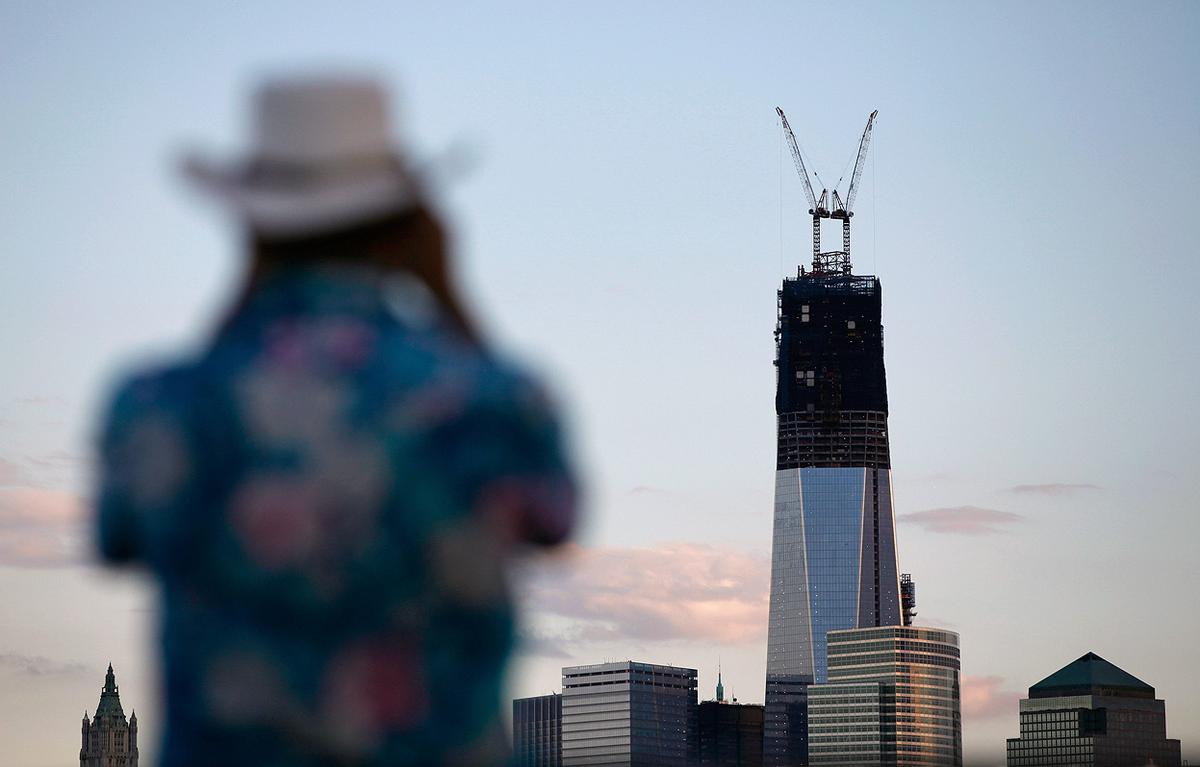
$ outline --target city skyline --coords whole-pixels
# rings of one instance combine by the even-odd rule
[[[96,671],[112,659],[139,708],[146,765],[154,756],[153,596],[142,581],[84,565],[88,441],[107,380],[133,360],[179,343],[199,344],[223,310],[236,272],[235,236],[179,189],[172,166],[182,145],[228,144],[241,132],[237,91],[264,68],[346,61],[379,70],[400,88],[400,115],[431,156],[461,139],[479,162],[438,192],[455,229],[459,266],[493,336],[552,373],[571,413],[591,497],[587,531],[566,553],[530,564],[519,583],[529,612],[523,656],[511,673],[513,698],[551,691],[563,666],[631,656],[700,669],[699,689],[712,689],[720,656],[726,689],[746,703],[763,701],[774,449],[772,299],[780,278],[807,261],[809,223],[773,108],[781,103],[820,174],[836,179],[869,109],[880,110],[855,222],[855,261],[886,284],[887,369],[899,567],[920,585],[919,625],[947,627],[962,636],[965,763],[1003,764],[1005,739],[1018,735],[1017,701],[1045,672],[1090,649],[1146,680],[1168,704],[1168,737],[1182,739],[1184,759],[1200,759],[1200,674],[1187,663],[1200,620],[1162,586],[1196,582],[1193,458],[1200,450],[1192,287],[1200,276],[1192,202],[1200,197],[1198,10],[1178,3],[1147,14],[1130,6],[1031,8],[819,8],[573,9],[539,6],[401,13],[370,4],[333,15],[292,13],[283,5],[198,11],[114,5],[103,9],[0,8],[0,97],[24,107],[5,116],[0,179],[4,372],[0,376],[0,682],[0,713],[18,735],[13,752],[32,767],[69,761],[80,709],[92,702]],[[838,77],[812,77],[813,61],[844,56]]]

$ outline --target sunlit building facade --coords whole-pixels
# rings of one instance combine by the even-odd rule
[[[959,637],[955,632],[929,628],[891,626],[830,632],[827,638],[828,681],[808,688],[809,764],[815,767],[862,767],[869,765],[893,767],[962,767],[962,755]]]
[[[827,680],[827,632],[853,628],[897,625],[902,622],[892,503],[880,283],[876,277],[805,273],[785,280],[779,293],[776,369],[777,455],[764,733],[764,762],[769,765],[803,765],[807,759],[807,687]]]

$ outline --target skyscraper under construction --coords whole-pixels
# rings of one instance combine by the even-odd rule
[[[764,762],[769,765],[807,764],[807,687],[826,680],[826,633],[832,630],[901,624],[901,610],[891,491],[880,281],[874,276],[853,275],[849,259],[852,207],[876,114],[872,113],[860,142],[858,157],[844,202],[836,190],[815,196],[790,126],[780,109],[779,114],[809,201],[814,233],[812,270],[784,280],[778,295],[776,366],[777,455],[764,728]],[[843,249],[823,253],[819,242],[822,219],[842,221]]]

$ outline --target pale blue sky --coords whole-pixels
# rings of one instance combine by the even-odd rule
[[[202,341],[240,268],[231,229],[179,185],[172,164],[186,146],[238,148],[244,95],[255,74],[304,65],[366,66],[397,86],[405,131],[423,155],[461,142],[478,156],[473,174],[443,189],[464,279],[496,338],[552,375],[570,410],[593,505],[583,544],[623,563],[630,549],[680,542],[710,547],[708,556],[758,573],[769,545],[774,446],[772,332],[778,279],[808,259],[801,190],[782,145],[773,107],[783,105],[813,165],[830,183],[840,175],[871,108],[881,110],[855,216],[855,269],[882,277],[897,514],[976,507],[1021,515],[990,534],[943,533],[900,519],[900,558],[919,584],[921,620],[961,632],[965,667],[980,697],[966,723],[966,752],[986,765],[1018,729],[1009,697],[1090,648],[1148,681],[1167,699],[1170,734],[1200,759],[1200,671],[1196,671],[1196,457],[1200,452],[1195,291],[1200,190],[1200,12],[1194,4],[821,4],[542,4],[405,8],[388,3],[353,3],[315,11],[292,3],[222,4],[187,11],[161,4],[0,4],[0,485],[44,493],[85,491],[86,440],[105,381],[140,354]],[[144,644],[150,602],[143,584],[77,567],[28,566],[0,565],[0,713],[6,745],[33,767],[70,763],[82,709],[93,708],[108,658],[149,733],[158,726]],[[567,656],[531,655],[513,674],[518,695],[556,688],[558,665],[620,657],[698,665],[708,695],[720,653],[727,682],[743,700],[761,700],[765,640],[729,631],[720,642],[646,634],[617,621],[608,639],[566,643]],[[578,615],[541,615],[539,634],[579,636]]]

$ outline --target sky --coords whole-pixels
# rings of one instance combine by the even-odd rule
[[[162,720],[155,696],[154,587],[138,574],[107,572],[88,563],[86,526],[93,427],[108,385],[123,369],[203,344],[241,273],[235,228],[180,183],[177,163],[189,149],[233,157],[244,144],[248,88],[263,74],[332,68],[374,72],[396,90],[397,138],[417,157],[467,170],[447,174],[437,190],[466,290],[496,345],[548,377],[566,409],[588,496],[588,518],[577,540],[556,555],[523,561],[514,577],[525,612],[523,651],[509,674],[514,697],[558,690],[560,666],[629,658],[699,668],[701,697],[712,697],[719,662],[727,689],[744,702],[762,702],[774,462],[773,333],[778,282],[810,258],[807,209],[773,109],[783,106],[811,165],[829,184],[846,171],[869,111],[880,110],[854,218],[854,269],[882,279],[899,562],[918,584],[918,623],[957,630],[962,638],[964,743],[968,764],[1002,764],[1005,738],[1017,736],[1017,700],[1031,684],[1091,650],[1155,686],[1186,759],[1200,759],[1200,664],[1195,664],[1198,504],[1194,473],[1200,442],[1195,297],[1200,188],[1200,9],[1194,4],[958,4],[631,3],[291,4],[43,3],[0,3],[0,519],[0,735],[13,765],[49,767],[74,763],[80,716],[95,709],[106,663],[114,662],[126,709],[137,708],[148,764]]]

